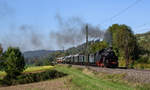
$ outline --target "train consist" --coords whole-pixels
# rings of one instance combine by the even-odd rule
[[[113,68],[118,67],[118,58],[115,54],[115,53],[112,49],[112,47],[108,47],[110,48],[106,48],[99,51],[97,53],[91,54],[88,55],[88,60],[86,60],[86,56],[84,55],[77,54],[75,55],[71,55],[63,57],[57,58],[57,63],[71,64],[86,65],[95,65],[101,67],[109,67]]]

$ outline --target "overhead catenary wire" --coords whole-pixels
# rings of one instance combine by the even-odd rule
[[[135,29],[139,31],[147,30],[150,31],[150,27],[149,24],[143,24],[141,25],[136,26],[132,29]]]
[[[131,4],[127,7],[117,13],[111,17],[101,23],[104,24],[106,22],[111,21],[115,18],[117,17],[131,8],[143,0],[137,0]]]

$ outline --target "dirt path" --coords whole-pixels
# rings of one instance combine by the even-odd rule
[[[0,90],[69,90],[69,88],[65,86],[63,79],[62,78],[60,79],[46,81],[35,83],[20,85],[5,87],[1,87]]]

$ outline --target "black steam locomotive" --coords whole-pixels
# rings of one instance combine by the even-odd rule
[[[96,60],[96,65],[102,67],[118,67],[118,58],[115,54],[115,53],[112,49],[112,47],[110,47],[105,49],[104,49],[98,52],[97,53],[96,58],[97,62]]]
[[[90,65],[95,65],[101,67],[111,67],[115,68],[113,67],[118,67],[118,58],[115,54],[115,53],[112,49],[112,47],[108,47],[110,48],[106,48],[101,50],[94,54],[89,54],[88,56],[88,60],[86,60],[86,56],[84,55],[77,54],[75,55],[71,55],[63,57],[57,58],[57,62],[59,63],[72,64],[87,65],[87,64]]]

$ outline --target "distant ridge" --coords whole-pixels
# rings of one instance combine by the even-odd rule
[[[49,54],[57,51],[59,50],[36,50],[34,51],[27,51],[23,53],[23,54],[26,59],[37,58],[45,57],[49,55]]]

